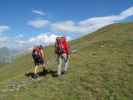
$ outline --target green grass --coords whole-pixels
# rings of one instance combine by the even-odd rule
[[[122,24],[116,24],[108,26],[93,33],[87,36],[81,38],[70,43],[72,48],[75,48],[78,52],[71,54],[70,67],[68,73],[60,77],[54,77],[50,74],[44,77],[39,80],[32,80],[24,86],[18,90],[10,91],[11,87],[10,88],[11,81],[15,81],[17,85],[21,85],[23,81],[28,80],[28,77],[24,76],[26,72],[31,72],[33,64],[31,58],[31,54],[27,54],[17,57],[13,64],[2,65],[0,69],[0,74],[1,72],[0,79],[0,100],[132,100],[133,98],[133,23],[126,23]],[[49,70],[56,70],[57,66],[53,46],[46,48],[47,55],[49,60]]]

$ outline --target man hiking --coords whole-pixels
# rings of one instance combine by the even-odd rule
[[[34,78],[36,78],[40,75],[38,75],[38,71],[37,70],[40,65],[43,69],[43,71],[46,71],[47,61],[46,55],[43,50],[43,46],[41,45],[39,46],[37,46],[33,48],[32,55],[34,62],[35,66],[34,71]]]
[[[55,52],[57,56],[58,63],[58,67],[57,74],[59,76],[63,73],[61,72],[65,73],[67,71],[68,67],[69,53],[70,52],[68,43],[65,37],[57,37],[56,39],[55,48]],[[64,66],[63,72],[62,70],[62,66]]]

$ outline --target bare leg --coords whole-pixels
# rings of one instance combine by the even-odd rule
[[[64,62],[64,72],[66,72],[68,68],[69,58],[68,60],[68,55],[67,54],[63,54]]]
[[[64,68],[65,73],[68,69],[68,63],[69,63],[68,59],[65,63]]]
[[[60,55],[58,58],[58,70],[57,73],[59,77],[61,75],[61,71],[62,61],[62,57]]]
[[[46,68],[45,64],[44,63],[43,65],[41,65],[44,71]]]
[[[37,69],[38,71],[38,66],[36,65],[34,69],[34,74],[33,78],[37,78],[38,77],[38,73]]]
[[[45,64],[43,64],[42,67],[44,73],[47,73],[47,65]]]
[[[38,66],[35,66],[34,73],[34,74],[38,74],[37,73]]]

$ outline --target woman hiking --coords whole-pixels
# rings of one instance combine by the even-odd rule
[[[33,57],[35,67],[34,68],[34,78],[36,78],[40,75],[38,75],[38,70],[37,72],[38,68],[38,67],[42,67],[43,68],[43,72],[46,72],[47,63],[47,59],[46,54],[43,49],[43,46],[41,45],[39,46],[37,46],[33,48],[32,55],[32,59]]]

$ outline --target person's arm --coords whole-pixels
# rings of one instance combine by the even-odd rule
[[[47,65],[47,58],[46,53],[42,50],[41,49],[42,57],[45,61],[46,63]]]
[[[43,50],[41,50],[42,58],[46,60],[46,55]]]

